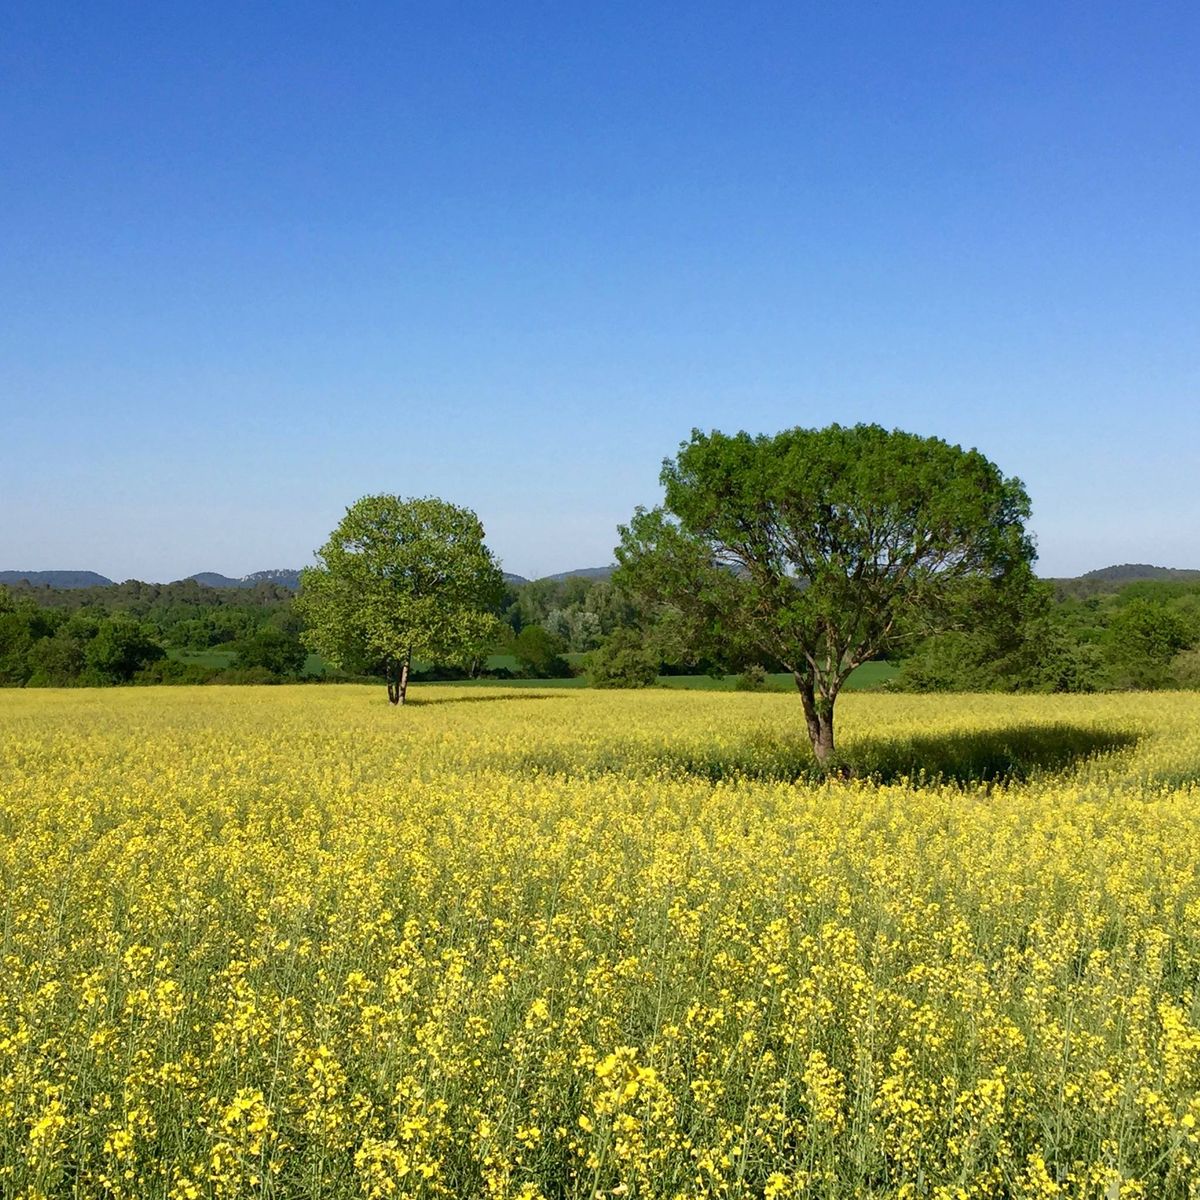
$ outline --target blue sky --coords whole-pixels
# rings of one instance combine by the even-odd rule
[[[685,4],[7,5],[0,41],[0,568],[90,568],[120,579],[304,565],[352,500],[368,491],[439,495],[476,508],[506,569],[530,575],[609,561],[617,523],[658,496],[658,465],[694,427],[759,431],[868,419],[977,446],[1030,488],[1043,574],[1068,574],[1127,559],[1200,568],[1200,6],[1179,4]]]

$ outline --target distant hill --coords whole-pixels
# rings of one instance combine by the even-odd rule
[[[1200,570],[1158,567],[1150,564],[1130,564],[1126,563],[1093,570],[1077,577],[1049,579],[1054,586],[1056,596],[1061,600],[1070,598],[1079,600],[1114,594],[1129,586],[1144,582],[1181,584],[1200,583]]]
[[[278,569],[256,572],[240,577],[230,577],[214,572],[203,572],[187,577],[207,586],[217,588],[230,588],[251,587],[260,582],[269,582],[295,590],[299,587],[300,570]],[[616,567],[591,568],[550,576],[553,580],[561,580],[576,575],[592,578],[607,578]],[[503,572],[504,583],[515,586],[530,582],[529,578],[510,572]]]
[[[551,581],[562,581],[575,577],[598,580],[605,580],[611,577],[616,570],[616,564],[607,566],[583,568],[558,573],[542,577],[544,579]]]
[[[299,588],[300,571],[296,569],[275,569],[255,572],[241,577],[230,577],[214,572],[202,572],[186,577],[209,587],[218,588],[250,588],[260,583],[269,583],[295,590]]]
[[[277,569],[256,572],[240,577],[230,577],[214,572],[203,572],[187,577],[209,587],[220,588],[241,588],[252,587],[259,582],[267,582],[295,590],[299,588],[300,571],[295,569]],[[523,576],[504,572],[504,581],[512,586],[528,582]]]
[[[92,571],[78,571],[46,570],[44,571],[0,571],[0,584],[13,585],[26,581],[35,586],[44,586],[59,589],[72,589],[111,585],[114,581]]]
[[[1089,571],[1078,577],[1081,580],[1114,583],[1120,584],[1146,580],[1195,582],[1200,580],[1200,569],[1184,569],[1160,567],[1148,564],[1132,564],[1126,563]]]
[[[63,589],[109,586],[114,584],[113,580],[91,571],[0,571],[0,584],[15,585],[27,580],[31,585]],[[300,569],[281,569],[254,572],[240,577],[233,577],[210,571],[196,573],[176,582],[193,581],[215,589],[251,588],[264,582],[294,590],[299,589]],[[601,579],[608,577],[616,567],[598,567],[566,572],[548,577],[554,580],[563,580],[572,576]],[[516,586],[530,582],[529,578],[510,572],[503,572],[505,584]]]
[[[254,572],[242,578],[243,586],[252,586],[262,581],[295,590],[299,589],[301,571],[297,569],[274,569],[264,571]]]
[[[1052,579],[1060,595],[1086,596],[1116,591],[1128,584],[1143,581],[1159,581],[1200,584],[1200,569],[1185,569],[1126,563],[1093,570],[1076,577]],[[61,590],[111,586],[114,581],[93,571],[24,571],[0,570],[0,584],[17,585],[26,580],[35,587],[48,587]],[[282,568],[255,572],[239,577],[231,577],[215,572],[202,572],[186,577],[208,587],[226,589],[251,588],[260,583],[268,583],[294,590],[299,589],[299,569]],[[575,577],[593,580],[608,580],[616,569],[615,565],[574,569],[541,577],[545,580],[559,582]],[[506,571],[503,580],[512,587],[529,582],[528,578]]]

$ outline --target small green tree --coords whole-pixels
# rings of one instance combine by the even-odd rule
[[[893,686],[902,690],[955,692],[988,691],[1076,692],[1093,690],[1102,682],[1103,666],[1097,649],[1080,640],[1054,599],[1051,585],[1039,581],[1004,606],[1003,619],[980,619],[969,629],[949,630],[924,639],[906,653]]]
[[[20,686],[25,684],[35,669],[31,651],[42,641],[49,640],[55,629],[55,618],[50,612],[40,609],[30,600],[15,600],[8,589],[0,584],[0,686]]]
[[[1193,648],[1179,652],[1172,662],[1172,682],[1179,687],[1191,690],[1200,690],[1200,648]]]
[[[562,656],[567,647],[562,640],[539,625],[528,625],[523,628],[513,641],[512,652],[520,667],[529,675],[539,678],[562,678],[570,675],[570,667]]]
[[[307,652],[298,633],[275,624],[264,624],[251,635],[233,644],[239,668],[261,668],[279,676],[298,675],[303,668],[307,658]]]
[[[1164,604],[1141,598],[1137,598],[1119,608],[1105,632],[1104,653],[1110,667],[1114,686],[1126,689],[1153,689],[1168,685],[1173,681],[1172,661],[1177,654],[1187,648],[1193,640],[1193,631],[1183,615]]]
[[[656,682],[659,665],[658,657],[647,647],[644,637],[632,628],[622,627],[617,629],[596,649],[587,656],[586,664],[591,685],[598,688],[638,688],[651,686]]]
[[[164,657],[166,653],[143,624],[119,612],[98,622],[95,634],[86,644],[85,655],[87,674],[96,681],[105,684],[128,683],[140,669]]]
[[[51,636],[43,637],[32,646],[29,655],[29,685],[56,687],[76,686],[85,681],[84,676],[86,668],[85,643],[64,624]]]
[[[791,670],[802,699],[809,737],[818,762],[828,763],[834,752],[834,707],[842,686],[853,669],[891,645],[902,629],[911,637],[966,625],[1029,585],[1033,546],[1024,529],[1030,503],[1020,480],[1006,478],[984,455],[935,439],[869,425],[833,426],[823,429],[791,429],[770,437],[698,431],[661,470],[666,502],[650,512],[640,508],[620,534],[618,583],[633,590],[649,609],[665,610],[698,643],[749,648]]]
[[[385,494],[364,497],[352,505],[317,555],[319,565],[303,570],[296,609],[306,623],[304,642],[337,667],[355,671],[383,669],[391,703],[404,704],[412,658],[464,664],[484,652],[497,633],[496,610],[504,587],[499,567],[484,542],[484,529],[473,511],[432,497],[407,499]]]

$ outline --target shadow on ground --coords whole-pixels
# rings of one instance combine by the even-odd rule
[[[894,738],[859,738],[845,744],[833,773],[887,783],[907,779],[920,786],[950,783],[1018,782],[1039,774],[1063,772],[1082,762],[1131,747],[1139,740],[1132,732],[1059,723],[1051,725],[1024,724],[984,730]],[[827,774],[819,769],[802,734],[794,740],[757,737],[738,745],[711,746],[693,743],[676,746],[630,741],[605,747],[602,752],[573,759],[562,752],[527,751],[515,765],[521,770],[586,776],[612,773],[654,774],[705,779],[710,782],[743,779],[767,781],[819,781]]]
[[[852,744],[848,749],[850,764],[856,774],[867,775],[886,782],[901,778],[962,782],[1020,781],[1042,773],[1056,773],[1068,770],[1080,762],[1135,746],[1139,736],[1129,731],[1059,723],[1051,725],[1029,724],[958,733],[922,735],[903,739],[866,739]]]
[[[425,698],[411,695],[406,701],[406,706],[421,707],[439,705],[451,705],[496,702],[517,702],[539,700],[561,699],[567,696],[569,692],[548,690],[544,691],[527,690],[519,692],[508,692],[493,694]]]

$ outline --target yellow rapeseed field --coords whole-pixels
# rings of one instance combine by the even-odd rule
[[[419,687],[409,708],[390,710],[381,688],[311,687],[0,692],[0,1194],[6,1197],[713,1197],[1167,1197],[1200,1195],[1200,695],[1043,698],[846,696],[839,733],[857,776],[822,783],[809,776],[797,697],[756,694],[537,692]]]

